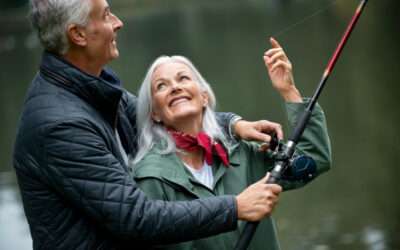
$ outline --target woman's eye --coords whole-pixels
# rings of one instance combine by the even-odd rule
[[[156,87],[157,90],[162,90],[166,88],[166,84],[164,83],[158,83]]]
[[[190,80],[189,76],[183,75],[181,77],[180,75],[180,80]]]

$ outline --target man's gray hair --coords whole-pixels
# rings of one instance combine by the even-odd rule
[[[156,69],[161,65],[167,63],[181,63],[189,67],[195,76],[195,81],[198,83],[201,90],[206,92],[208,96],[208,104],[203,112],[203,121],[202,128],[204,132],[214,139],[222,142],[226,144],[227,141],[223,132],[217,122],[215,114],[216,98],[210,86],[189,59],[182,56],[161,56],[155,60],[148,70],[139,91],[137,103],[137,117],[136,117],[138,129],[138,152],[133,161],[134,164],[140,161],[151,149],[155,143],[162,143],[163,147],[159,153],[166,154],[176,152],[176,148],[175,143],[167,131],[163,124],[155,122],[152,118],[153,107],[152,103],[151,83],[152,77]]]
[[[92,7],[91,0],[30,0],[30,19],[33,26],[37,32],[39,39],[46,50],[63,56],[69,50],[69,42],[67,36],[67,29],[69,24],[74,24],[82,26],[86,26],[89,20],[89,15]]]

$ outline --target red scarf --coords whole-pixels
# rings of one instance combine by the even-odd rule
[[[196,137],[180,132],[174,130],[168,129],[168,131],[173,138],[176,144],[177,148],[179,148],[188,151],[194,151],[198,149],[202,149],[204,153],[206,162],[208,165],[212,165],[213,161],[213,151],[215,151],[218,156],[227,168],[229,164],[228,156],[225,149],[222,144],[216,141],[212,142],[212,140],[206,133],[202,132],[198,133]]]

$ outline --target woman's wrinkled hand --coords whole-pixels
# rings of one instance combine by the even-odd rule
[[[295,85],[292,70],[293,70],[292,65],[285,53],[283,49],[280,45],[274,38],[270,38],[270,41],[272,48],[266,51],[263,56],[266,67],[273,86],[287,102],[302,102],[302,98],[300,93],[297,89]]]

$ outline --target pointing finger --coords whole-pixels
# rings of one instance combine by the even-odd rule
[[[281,45],[277,42],[279,41],[275,40],[272,36],[270,39],[270,42],[273,48],[281,48]]]

